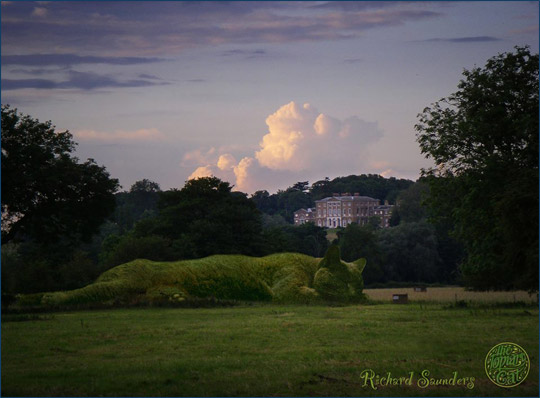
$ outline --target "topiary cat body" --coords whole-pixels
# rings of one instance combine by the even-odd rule
[[[136,297],[142,297],[152,302],[161,300],[180,301],[192,298],[202,298],[213,297],[217,299],[303,303],[322,301],[345,302],[357,302],[363,299],[363,283],[362,272],[366,263],[365,258],[352,263],[341,262],[338,246],[333,245],[328,250],[324,258],[320,259],[297,253],[281,253],[259,258],[240,255],[217,255],[195,260],[186,260],[175,262],[157,262],[139,259],[116,267],[103,273],[93,284],[72,291],[48,293],[42,295],[41,304],[49,306],[87,304],[130,299]]]

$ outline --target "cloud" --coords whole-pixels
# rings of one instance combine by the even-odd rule
[[[537,23],[536,25],[532,25],[518,29],[511,30],[509,33],[515,35],[530,34],[534,34],[538,35],[539,30],[539,26]]]
[[[339,133],[342,127],[342,123],[338,120],[321,113],[316,118],[313,126],[317,135],[325,135]]]
[[[83,56],[70,53],[64,54],[37,54],[15,55],[1,55],[1,65],[45,66],[51,65],[62,66],[70,66],[80,64],[98,64],[121,65],[130,65],[154,63],[167,61],[166,59],[153,57],[121,57],[99,56]]]
[[[185,167],[189,167],[198,166],[203,164],[214,163],[217,161],[217,157],[216,148],[212,147],[208,149],[197,149],[186,153],[183,157],[181,164],[181,166]]]
[[[396,7],[395,2],[389,1],[328,1],[323,3],[319,3],[313,6],[313,8],[330,9],[348,11],[356,11],[369,9],[388,8]],[[407,1],[408,5],[416,2],[412,1]]]
[[[75,137],[81,140],[90,141],[102,141],[106,142],[121,141],[139,141],[143,142],[160,141],[165,140],[165,135],[155,128],[150,128],[148,129],[142,129],[131,131],[118,130],[111,132],[104,132],[92,130],[79,130],[74,133]]]
[[[388,169],[378,173],[383,177],[388,178],[396,175],[396,171],[392,169]]]
[[[236,178],[236,183],[237,187],[244,190],[252,184],[248,184],[249,178],[252,177],[251,169],[256,160],[250,157],[245,157],[237,164],[239,165],[233,167],[234,174]]]
[[[119,80],[113,77],[89,72],[68,71],[69,80],[59,81],[48,79],[1,79],[1,85],[3,90],[16,90],[29,88],[40,89],[73,89],[90,90],[104,88],[119,88],[142,87],[161,85],[168,85],[168,82],[159,82],[154,80],[143,79]]]
[[[280,108],[266,119],[269,131],[263,138],[260,144],[260,150],[255,153],[255,157],[261,166],[277,170],[290,170],[294,171],[311,170],[319,163],[326,164],[332,157],[336,158],[331,162],[347,162],[342,159],[344,155],[356,156],[351,151],[360,151],[362,147],[377,141],[382,135],[375,124],[363,121],[356,117],[352,117],[342,121],[321,113],[309,104],[300,105],[294,102],[290,102]]]
[[[427,10],[425,6],[412,5],[408,3],[391,2],[378,5],[374,2],[366,6],[361,2],[348,2],[339,6],[328,4],[331,10],[313,7],[314,3],[305,2],[162,2],[157,6],[148,2],[133,2],[128,4],[119,2],[53,2],[47,5],[50,14],[62,17],[57,19],[27,18],[34,8],[26,4],[15,4],[4,8],[2,15],[2,50],[4,54],[24,53],[36,53],[45,48],[53,48],[60,53],[76,53],[81,47],[89,54],[99,55],[130,56],[165,54],[177,54],[187,49],[224,44],[237,45],[260,45],[266,43],[282,43],[336,40],[360,37],[366,30],[426,20],[441,16],[439,12]],[[228,50],[224,55],[249,57],[265,55],[266,50],[258,48],[254,50]]]
[[[190,179],[210,174],[235,184],[236,188],[245,192],[253,192],[257,189],[268,189],[269,185],[278,184],[283,185],[283,181],[297,178],[304,180],[325,175],[351,174],[360,172],[363,167],[367,166],[366,154],[368,148],[383,136],[376,123],[364,121],[356,116],[341,120],[320,112],[309,104],[300,105],[294,101],[280,107],[266,119],[268,131],[261,139],[258,149],[252,154],[245,154],[237,164],[235,157],[227,152],[192,151],[184,156],[183,165],[188,160],[198,162],[198,168],[191,174]]]
[[[236,159],[230,154],[225,154],[220,156],[217,162],[217,167],[221,170],[225,171],[226,170],[230,170],[234,168],[236,164]]]
[[[463,43],[484,42],[488,42],[501,41],[502,39],[491,36],[473,36],[469,37],[447,38],[434,38],[423,40],[421,41],[428,42],[440,42],[459,43]]]
[[[231,50],[223,51],[220,55],[225,57],[240,56],[249,59],[265,56],[267,53],[266,51],[262,49],[248,50],[237,49],[233,49]]]
[[[43,75],[56,73],[60,72],[63,73],[71,69],[68,68],[70,67],[44,67],[42,68],[34,68],[30,69],[24,68],[11,69],[10,71],[11,73],[24,74],[36,76],[40,76]]]
[[[143,73],[138,75],[138,78],[142,79],[157,80],[164,80],[155,75]]]
[[[35,7],[31,15],[37,17],[41,17],[39,18],[45,17],[48,15],[48,11],[46,8],[42,7]]]
[[[207,166],[202,166],[197,168],[188,178],[188,180],[206,177],[210,177],[214,175],[212,168],[210,165],[205,165]]]

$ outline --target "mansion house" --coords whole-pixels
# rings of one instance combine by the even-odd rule
[[[389,205],[386,201],[384,205],[380,205],[379,200],[365,196],[361,196],[357,193],[352,195],[348,193],[340,194],[335,193],[332,197],[328,197],[315,202],[315,208],[301,209],[297,210],[294,214],[294,225],[300,225],[309,222],[313,222],[318,226],[330,228],[340,227],[344,227],[352,223],[363,225],[367,224],[370,217],[376,216],[380,218],[382,228],[388,227],[393,205]]]

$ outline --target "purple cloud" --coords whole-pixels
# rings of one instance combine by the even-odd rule
[[[421,41],[428,42],[439,42],[462,43],[485,42],[501,41],[502,39],[490,36],[474,36],[470,37],[448,38],[435,38],[423,40]]]
[[[2,65],[46,66],[53,65],[65,66],[69,66],[77,64],[99,64],[122,65],[129,65],[153,63],[166,61],[162,58],[128,57],[118,57],[96,56],[82,56],[74,54],[28,54],[26,55],[1,55],[1,61]]]
[[[170,84],[166,82],[157,82],[144,79],[136,79],[121,81],[111,77],[94,73],[70,71],[68,80],[58,81],[47,79],[1,79],[1,86],[4,91],[30,88],[35,89],[70,89],[91,90],[103,88],[118,88],[143,87]]]
[[[37,19],[28,17],[32,9],[28,5],[17,2],[4,9],[2,13],[2,49],[4,54],[18,54],[23,48],[26,53],[38,53],[44,48],[56,48],[60,52],[73,55],[82,48],[90,55],[99,55],[94,59],[90,57],[46,60],[42,62],[87,63],[112,63],[120,65],[147,62],[159,62],[159,58],[139,58],[143,55],[152,57],[167,54],[177,54],[186,49],[219,44],[250,44],[337,40],[358,37],[366,30],[424,20],[440,16],[438,12],[412,7],[409,3],[391,2],[381,4],[357,2],[338,4],[327,3],[326,7],[333,8],[330,12],[316,6],[316,2],[134,2],[128,4],[124,2],[52,2],[47,5],[47,16]]]

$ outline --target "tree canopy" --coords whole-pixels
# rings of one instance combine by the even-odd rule
[[[2,151],[2,197],[1,201],[2,215],[2,244],[6,243],[16,237],[25,237],[40,242],[54,242],[61,237],[70,240],[88,240],[114,208],[115,202],[113,193],[118,189],[118,180],[111,178],[105,168],[96,164],[94,160],[90,159],[83,163],[71,154],[76,146],[69,131],[57,132],[50,121],[41,122],[6,105],[1,105]]]
[[[488,60],[484,68],[477,67],[463,72],[464,79],[458,84],[458,91],[426,108],[419,116],[419,122],[416,126],[418,142],[423,154],[434,160],[435,166],[422,172],[430,185],[430,204],[434,217],[453,224],[453,234],[463,243],[466,256],[461,268],[465,282],[478,289],[510,289],[515,288],[538,289],[538,142],[539,118],[538,54],[531,54],[528,47],[516,47],[514,52],[501,54]]]
[[[118,264],[137,258],[145,258],[153,260],[173,260],[198,258],[216,254],[237,254],[258,255],[262,254],[262,226],[261,215],[254,203],[247,198],[245,194],[232,191],[230,184],[215,177],[205,177],[187,181],[183,189],[173,189],[158,193],[156,213],[137,222],[132,230],[120,238],[111,238],[107,243],[107,251],[104,255],[109,266]]]
[[[281,216],[287,221],[292,224],[294,212],[301,208],[314,207],[314,201],[330,196],[334,193],[359,193],[363,196],[369,196],[382,201],[387,200],[392,203],[394,203],[399,192],[411,186],[414,182],[406,179],[386,178],[379,175],[372,174],[368,175],[363,174],[361,175],[352,175],[345,177],[338,177],[332,180],[328,178],[315,182],[309,188],[309,182],[305,181],[297,182],[290,187],[284,190],[279,190],[276,194],[271,194],[267,191],[263,190],[255,192],[250,198],[262,212],[271,215],[277,214]]]

